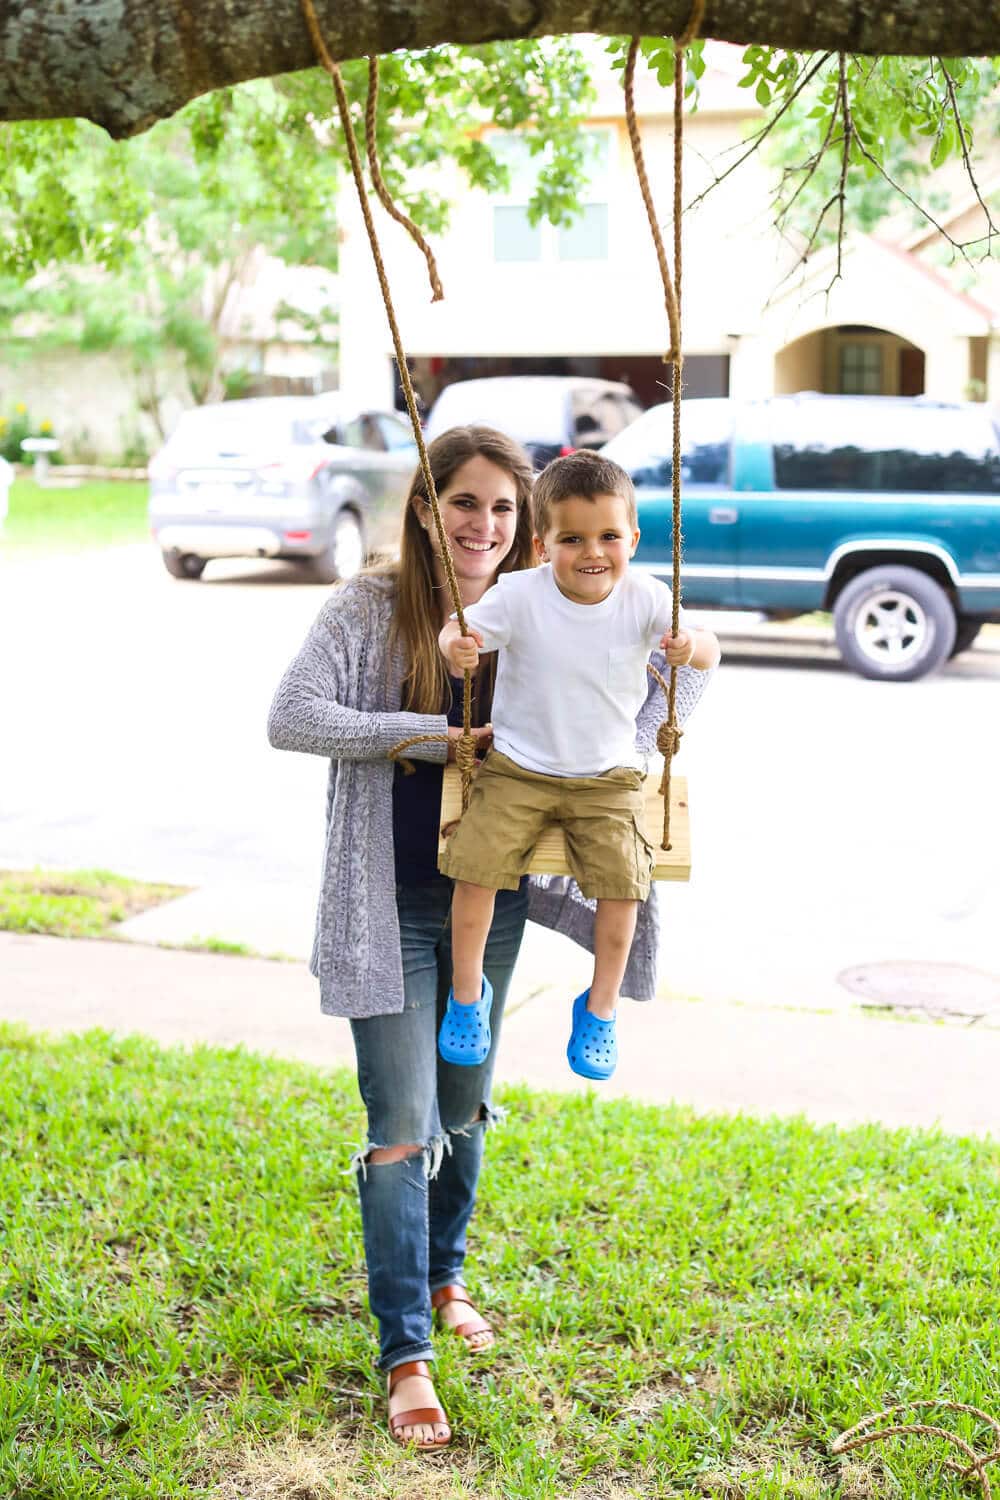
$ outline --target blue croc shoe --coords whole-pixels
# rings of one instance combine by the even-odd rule
[[[587,1010],[588,989],[574,1000],[572,1033],[567,1047],[567,1057],[572,1071],[587,1079],[603,1081],[611,1077],[615,1070],[618,1059],[615,1020],[605,1021]]]
[[[453,989],[449,991],[447,1006],[438,1035],[438,1051],[443,1060],[456,1065],[477,1066],[484,1062],[489,1052],[492,1041],[490,1023],[493,994],[492,986],[484,974],[480,1001],[470,1004],[458,1004],[454,998]]]

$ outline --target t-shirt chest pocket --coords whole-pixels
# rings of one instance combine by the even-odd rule
[[[609,648],[607,668],[607,684],[609,691],[619,694],[643,690],[642,677],[642,665],[639,653],[634,647]]]

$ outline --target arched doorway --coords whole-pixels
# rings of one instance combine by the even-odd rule
[[[776,395],[809,390],[832,394],[921,395],[925,388],[925,357],[922,349],[891,331],[868,325],[845,324],[817,330],[786,345],[775,355],[774,388]]]

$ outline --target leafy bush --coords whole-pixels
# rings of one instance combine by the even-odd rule
[[[47,419],[37,423],[32,420],[24,403],[17,403],[9,415],[0,415],[0,455],[10,462],[24,462],[28,457],[21,449],[21,440],[31,437],[50,437],[53,433],[53,423]],[[59,461],[58,452],[49,456],[54,463]]]

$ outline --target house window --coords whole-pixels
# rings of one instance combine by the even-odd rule
[[[496,206],[493,211],[494,257],[495,261],[537,261],[542,257],[542,233],[541,224],[531,225],[526,207],[516,206]]]
[[[561,260],[605,260],[608,256],[608,204],[589,203],[584,206],[582,213],[571,225],[559,227],[558,254]]]
[[[588,180],[581,212],[570,224],[558,229],[557,251],[559,260],[604,260],[608,258],[609,211],[608,207],[611,146],[611,133],[606,129],[591,129],[586,132],[590,149],[587,171]]]
[[[609,167],[611,152],[611,132],[603,128],[585,131],[592,148],[586,165],[587,181],[583,187],[581,209],[571,222],[557,227],[545,221],[532,225],[528,215],[528,204],[536,188],[539,172],[547,160],[544,153],[533,154],[524,136],[516,132],[498,132],[491,138],[491,148],[508,169],[509,179],[506,191],[493,198],[493,254],[496,262],[607,260],[609,251]]]
[[[841,343],[840,348],[840,368],[839,391],[843,394],[881,394],[883,387],[883,356],[882,345],[875,343]]]

